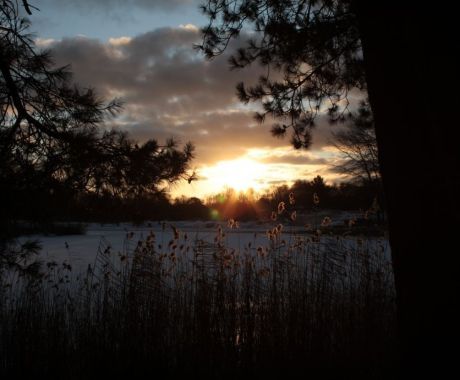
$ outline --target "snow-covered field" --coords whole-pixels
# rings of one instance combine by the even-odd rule
[[[182,240],[186,233],[188,244],[193,246],[193,242],[199,239],[212,243],[217,235],[219,225],[223,229],[225,246],[241,251],[250,243],[252,247],[268,245],[266,231],[276,225],[272,223],[241,223],[239,229],[230,229],[225,222],[151,222],[138,226],[127,223],[113,224],[88,224],[85,235],[51,236],[34,235],[20,238],[21,241],[30,240],[39,240],[42,247],[41,258],[46,261],[54,260],[58,262],[66,261],[77,267],[86,268],[88,264],[93,264],[98,248],[101,243],[110,245],[113,253],[124,253],[133,249],[139,240],[144,239],[152,232],[156,235],[156,247],[166,248],[175,235],[172,226],[180,230]],[[301,227],[286,227],[285,238],[288,242],[290,233],[299,232]]]
[[[88,224],[85,235],[51,236],[45,236],[35,235],[21,238],[20,241],[31,240],[39,240],[42,246],[41,259],[46,262],[51,261],[70,263],[78,271],[85,270],[89,264],[93,265],[100,244],[110,245],[114,254],[121,254],[132,251],[140,239],[145,239],[152,231],[155,235],[155,243],[159,251],[164,250],[174,237],[174,227],[180,232],[181,240],[179,244],[186,244],[192,247],[197,239],[212,243],[217,235],[220,226],[224,235],[223,242],[226,247],[241,252],[249,246],[254,249],[260,246],[265,247],[270,244],[266,231],[276,226],[279,222],[252,222],[240,223],[238,229],[230,229],[226,222],[186,222],[147,222],[140,226],[125,223],[115,224]],[[294,226],[287,223],[283,226],[283,231],[281,238],[288,246],[300,237],[307,238],[304,222],[318,225],[326,214],[316,214],[312,216],[301,216],[302,222]],[[333,216],[333,224],[343,224],[344,220],[355,215],[344,212]],[[382,244],[389,257],[389,246],[386,240],[382,241],[378,239],[367,239],[366,244]],[[359,240],[355,237],[349,237],[347,243],[353,245]]]

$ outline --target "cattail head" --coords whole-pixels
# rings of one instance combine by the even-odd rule
[[[282,214],[284,212],[285,208],[285,204],[284,202],[280,202],[278,205],[278,214]]]
[[[320,199],[316,192],[313,195],[313,202],[316,206],[317,205],[320,203]]]
[[[257,255],[261,257],[264,257],[265,255],[265,249],[261,246],[260,245],[257,249]]]
[[[292,205],[296,204],[295,203],[295,198],[293,193],[291,192],[289,195],[289,203]]]
[[[296,220],[296,211],[293,211],[290,216],[291,220],[294,221]]]
[[[331,218],[327,216],[325,218],[324,216],[323,222],[322,220],[321,226],[325,227],[329,226],[332,222]]]
[[[277,220],[277,216],[276,212],[273,211],[271,214],[271,219],[272,221],[276,221]]]
[[[179,239],[179,231],[175,226],[171,225],[172,231],[173,229],[174,239],[177,240]]]

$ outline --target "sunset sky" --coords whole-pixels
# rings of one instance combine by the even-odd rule
[[[107,98],[120,97],[124,104],[123,112],[108,124],[127,129],[138,140],[153,138],[162,141],[169,137],[174,137],[183,143],[191,140],[196,147],[196,158],[192,164],[197,170],[200,180],[191,184],[181,183],[172,188],[172,196],[182,195],[203,197],[219,191],[226,186],[241,190],[251,187],[260,192],[274,185],[292,182],[296,179],[310,179],[319,174],[331,182],[340,181],[340,177],[330,168],[337,157],[329,142],[331,130],[338,127],[328,126],[326,116],[319,117],[312,148],[308,151],[295,151],[289,144],[289,139],[275,139],[269,134],[270,120],[260,126],[252,118],[257,105],[242,105],[235,96],[235,86],[240,80],[251,84],[258,78],[261,68],[255,66],[239,71],[229,71],[228,58],[239,42],[234,42],[224,55],[208,62],[192,45],[200,42],[199,28],[207,22],[198,9],[199,0],[78,0],[36,0],[31,3],[41,10],[30,17],[38,46],[52,48],[57,65],[71,64],[77,82],[83,86],[94,87],[99,94]]]

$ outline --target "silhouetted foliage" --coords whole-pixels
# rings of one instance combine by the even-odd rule
[[[372,114],[368,102],[363,102],[356,113],[351,114],[343,129],[333,132],[333,145],[340,151],[343,161],[334,167],[340,173],[346,174],[358,181],[372,183],[380,183],[380,174],[378,160],[378,151]]]
[[[239,36],[244,25],[248,24],[257,32],[230,58],[230,63],[233,68],[242,68],[255,62],[268,68],[267,74],[261,76],[257,85],[248,88],[241,82],[237,87],[239,99],[244,102],[261,101],[264,110],[255,117],[262,122],[268,114],[278,118],[283,122],[273,125],[271,132],[275,136],[283,136],[290,127],[292,131],[291,141],[295,148],[309,147],[311,143],[311,133],[317,114],[327,109],[333,121],[344,120],[344,115],[348,109],[348,102],[342,103],[352,89],[365,90],[366,86],[362,64],[361,44],[355,18],[351,11],[349,1],[287,1],[283,0],[271,1],[262,0],[250,1],[242,1],[209,0],[201,8],[211,21],[203,30],[204,39],[201,48],[209,58],[221,54],[231,39]]]
[[[162,145],[152,138],[140,144],[123,131],[102,129],[101,125],[108,116],[115,115],[122,105],[116,100],[107,103],[96,95],[94,89],[83,89],[74,84],[68,67],[55,67],[50,50],[37,50],[32,35],[28,34],[29,20],[20,16],[19,4],[14,1],[3,1],[0,11],[0,191],[4,209],[2,218],[16,218],[24,211],[23,202],[29,209],[26,214],[46,219],[48,211],[52,213],[62,207],[64,212],[69,210],[70,201],[87,193],[99,197],[138,198],[160,193],[167,182],[174,182],[182,178],[191,180],[195,177],[188,171],[194,148],[189,142],[181,149],[172,138]],[[31,13],[31,6],[24,0],[23,5],[27,13]]]

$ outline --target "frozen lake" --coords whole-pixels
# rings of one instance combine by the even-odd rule
[[[140,226],[128,223],[112,224],[88,224],[85,235],[44,236],[36,235],[20,237],[20,241],[31,240],[39,240],[42,247],[40,258],[46,262],[51,261],[71,263],[77,272],[86,269],[89,263],[93,266],[100,243],[111,245],[112,253],[121,255],[127,252],[132,252],[139,240],[144,239],[152,232],[155,236],[155,244],[158,251],[166,250],[168,245],[174,237],[174,227],[180,232],[180,243],[193,247],[195,240],[202,240],[212,244],[217,235],[220,226],[224,235],[222,240],[225,247],[241,252],[249,246],[254,249],[261,246],[265,247],[269,245],[268,230],[276,226],[279,222],[244,222],[240,224],[238,229],[230,229],[226,222],[199,221],[171,222],[165,222],[147,222]],[[315,215],[313,220],[303,218],[302,222],[297,221],[296,225],[284,224],[281,238],[289,245],[300,236],[306,238],[307,236],[304,222],[312,222],[313,226],[321,222],[323,215]],[[389,245],[386,240],[372,238],[366,240],[366,244],[383,244],[386,255],[390,255]],[[345,219],[350,217],[350,212],[333,215],[333,224],[341,225]],[[348,237],[349,244],[354,245],[357,241],[357,237]]]
[[[88,264],[93,264],[98,248],[102,241],[109,244],[115,254],[121,254],[134,248],[139,240],[145,239],[152,231],[155,235],[156,245],[160,249],[165,248],[174,236],[173,226],[180,231],[181,241],[186,237],[189,245],[193,247],[193,242],[199,239],[213,244],[220,225],[225,236],[223,239],[225,246],[241,251],[249,244],[254,247],[267,245],[269,241],[265,231],[277,225],[273,223],[259,223],[255,222],[241,223],[239,229],[230,229],[225,222],[150,222],[139,226],[127,223],[113,224],[88,224],[85,235],[74,235],[52,236],[33,235],[21,238],[20,241],[31,240],[39,240],[42,247],[41,258],[46,261],[68,262],[81,269],[86,268]],[[292,227],[286,226],[283,237],[289,243],[290,236],[302,230],[300,226]]]

